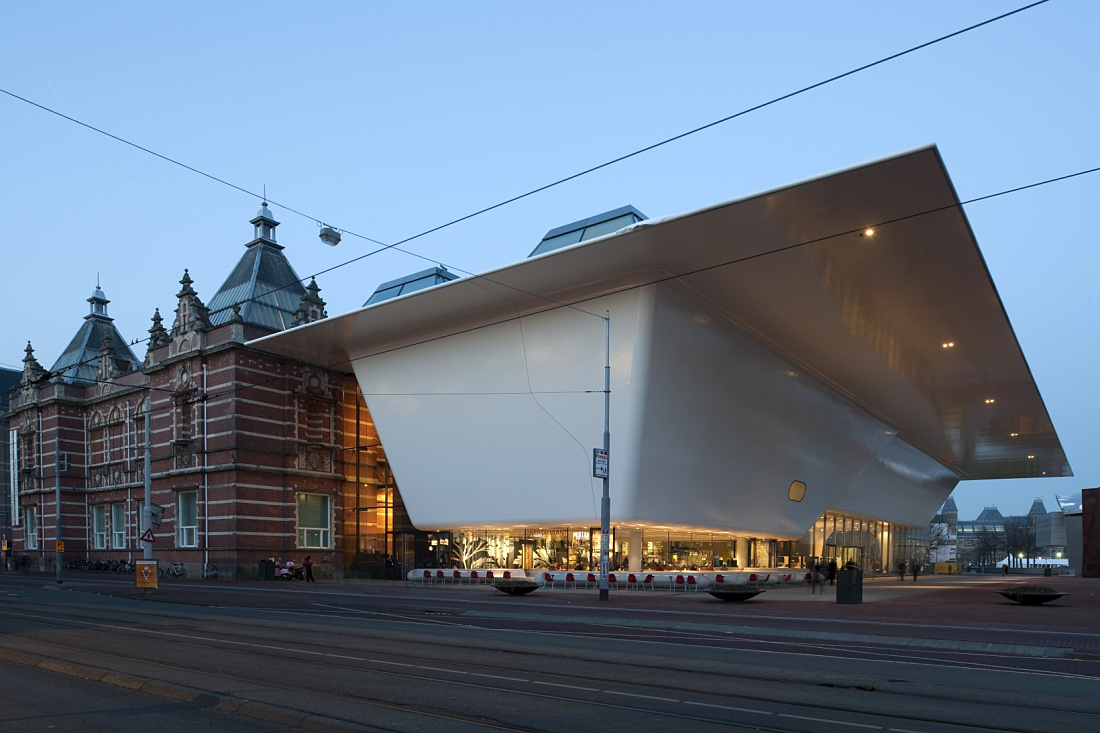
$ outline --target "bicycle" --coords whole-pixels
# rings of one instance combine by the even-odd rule
[[[216,580],[219,576],[219,571],[216,565],[209,563],[204,566],[204,568],[201,573],[202,580]]]
[[[186,570],[182,563],[173,563],[168,564],[167,566],[158,566],[157,571],[160,578],[186,578]]]

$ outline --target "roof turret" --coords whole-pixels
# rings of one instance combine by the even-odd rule
[[[107,313],[108,300],[98,284],[89,299],[90,312],[66,349],[50,369],[55,381],[84,386],[94,383],[101,372],[101,360],[110,359],[112,363],[101,373],[123,374],[139,369],[141,365]]]
[[[273,218],[265,200],[258,214],[251,222],[255,228],[255,238],[246,245],[246,251],[226,280],[210,300],[208,305],[209,319],[212,326],[216,327],[235,319],[233,306],[238,305],[242,322],[276,331],[293,327],[302,297],[307,293],[300,279],[276,242],[274,230],[279,224]]]

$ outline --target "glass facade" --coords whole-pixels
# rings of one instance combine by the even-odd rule
[[[413,568],[500,568],[598,570],[600,528],[596,525],[588,526],[490,530],[462,529],[417,530],[409,519],[375,429],[361,397],[355,414],[354,445],[346,449],[343,538],[347,577],[403,579]],[[835,560],[839,566],[852,561],[866,573],[892,573],[900,561],[928,563],[928,529],[904,526],[853,515],[826,512],[797,540],[737,536],[725,533],[636,529],[611,526],[609,567],[613,570],[776,568],[808,568]],[[303,528],[300,504],[299,533]]]
[[[612,529],[610,565],[612,570],[718,570],[743,568],[808,568],[835,560],[839,566],[852,561],[866,573],[892,573],[899,561],[928,563],[928,529],[903,526],[877,520],[829,512],[820,518],[799,540],[739,537],[723,533]],[[475,530],[430,533],[427,558],[416,566],[467,568],[503,568],[599,570],[599,527],[557,527],[510,532]]]

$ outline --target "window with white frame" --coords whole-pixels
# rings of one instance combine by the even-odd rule
[[[38,549],[38,539],[37,534],[38,530],[37,523],[37,514],[36,507],[27,507],[25,514],[25,528],[24,526],[25,545],[26,549],[31,550]]]
[[[179,547],[197,547],[197,532],[198,528],[197,511],[197,491],[187,491],[178,493],[177,506],[177,538]]]
[[[314,548],[325,549],[330,547],[330,533],[331,523],[330,496],[318,494],[297,493],[297,545],[301,548]]]
[[[106,507],[104,505],[97,505],[92,507],[93,521],[93,548],[98,550],[107,549]]]
[[[116,503],[111,505],[111,545],[113,549],[125,549],[126,545],[126,529],[125,506],[123,503]]]

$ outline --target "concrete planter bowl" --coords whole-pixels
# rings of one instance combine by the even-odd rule
[[[707,592],[714,597],[724,601],[746,601],[766,591],[762,588],[748,587],[743,585],[721,584],[714,584]]]
[[[506,579],[492,582],[493,587],[500,591],[509,595],[524,595],[540,588],[536,583],[530,580],[522,579]]]
[[[1000,595],[1021,605],[1040,605],[1057,599],[1069,594],[1064,592],[1059,592],[1045,586],[1022,586],[1002,589],[997,591]]]

